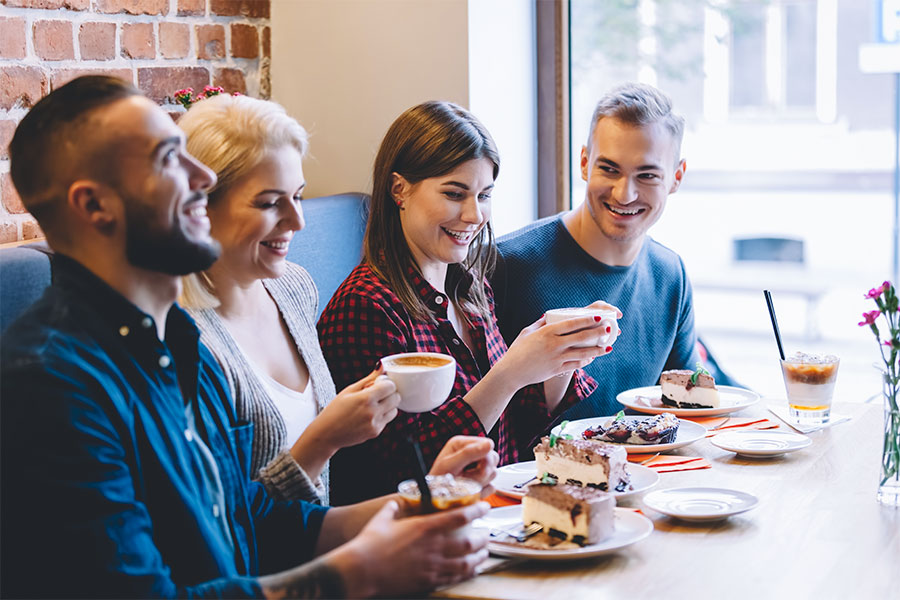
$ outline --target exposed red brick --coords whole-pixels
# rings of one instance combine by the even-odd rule
[[[21,214],[27,212],[19,196],[14,187],[9,173],[0,173],[0,196],[2,196],[2,203],[7,212],[11,214]]]
[[[203,67],[144,67],[138,69],[138,87],[145,92],[150,99],[160,103],[169,98],[176,91],[183,88],[190,87],[199,92],[210,83],[209,71]]]
[[[10,66],[2,65],[0,69],[0,109],[9,110],[18,104],[27,108],[33,106],[47,91],[47,78],[44,72],[38,67],[30,67]]]
[[[133,74],[130,68],[88,68],[54,69],[51,74],[50,85],[51,83],[51,89],[55,89],[82,75],[94,74],[105,75],[119,78],[133,85]]]
[[[87,10],[90,6],[90,0],[2,0],[2,3],[6,4],[11,7],[18,7],[42,9],[60,9],[60,8],[72,10]]]
[[[257,58],[259,55],[259,37],[257,27],[253,25],[234,23],[231,26],[231,56],[238,58]]]
[[[206,0],[178,0],[177,9],[177,14],[180,16],[193,16],[198,15],[202,16],[206,14]]]
[[[22,239],[26,240],[46,237],[35,219],[30,218],[22,222]]]
[[[214,71],[213,86],[220,86],[225,89],[227,93],[232,93],[237,92],[242,94],[246,94],[246,84],[244,74],[240,69],[232,68],[219,68]]]
[[[232,16],[241,16],[253,18],[270,18],[270,0],[210,0],[209,6],[211,14],[215,15]]]
[[[16,223],[13,221],[9,220],[9,217],[0,217],[4,220],[0,224],[0,243],[9,243],[18,241],[18,229]]]
[[[271,58],[271,32],[270,27],[267,26],[263,28],[262,35],[262,51],[263,57],[267,58]]]
[[[115,56],[115,38],[116,24],[111,22],[86,22],[81,25],[79,31],[79,43],[82,60],[112,60]]]
[[[168,13],[169,0],[95,0],[95,11],[101,13],[125,13],[135,15],[147,14],[152,15],[163,15]]]
[[[18,18],[6,18],[0,18],[0,58],[9,58],[13,59],[24,58],[26,54],[26,24],[24,19]]]
[[[33,40],[35,53],[44,60],[59,60],[74,59],[74,48],[72,23],[68,21],[54,20],[43,20],[34,22],[33,29]]]
[[[197,54],[199,59],[216,59],[225,57],[225,28],[221,25],[198,25],[196,28],[198,45],[197,48]]]
[[[8,146],[12,139],[17,125],[16,121],[8,119],[0,120],[0,160],[8,159]]]
[[[122,25],[121,42],[121,53],[123,57],[137,59],[151,59],[156,57],[155,42],[155,37],[152,23],[126,23]]]
[[[180,23],[164,22],[159,24],[159,46],[160,54],[165,58],[185,58],[188,54],[190,50],[190,29],[188,25]]]

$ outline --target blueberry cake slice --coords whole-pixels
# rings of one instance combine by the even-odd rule
[[[651,445],[671,443],[675,441],[680,422],[672,413],[663,413],[643,419],[635,419],[613,418],[603,424],[586,429],[581,436],[586,440],[590,440],[626,444]]]

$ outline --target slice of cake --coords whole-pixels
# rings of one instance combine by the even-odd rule
[[[589,486],[605,491],[616,491],[623,492],[630,489],[630,475],[627,469],[627,451],[622,447],[575,439],[551,438],[545,436],[534,450],[538,477],[546,473],[560,482],[581,486]]]
[[[593,440],[597,442],[608,442],[618,444],[641,445],[652,445],[672,443],[676,440],[680,424],[680,420],[671,413],[663,413],[658,415],[641,419],[620,417],[612,418],[606,422],[586,429],[581,436],[586,440]]]
[[[679,408],[719,408],[719,395],[713,377],[700,366],[697,371],[683,370],[674,370],[664,371],[660,376],[661,400],[664,405]]]
[[[610,536],[614,531],[614,517],[615,499],[611,494],[592,488],[561,484],[556,485],[538,484],[529,487],[527,493],[522,500],[522,519],[525,526],[536,522],[541,525],[546,533],[566,539],[582,545],[596,543]]]

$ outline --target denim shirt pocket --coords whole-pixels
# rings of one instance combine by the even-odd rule
[[[232,440],[239,463],[245,477],[249,480],[251,477],[251,457],[254,426],[253,422],[249,421],[243,421],[236,424],[231,430],[231,434]]]

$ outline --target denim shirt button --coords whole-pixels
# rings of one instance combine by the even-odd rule
[[[189,428],[184,430],[184,435],[186,439],[189,443],[193,441],[193,435]]]
[[[212,509],[212,513],[214,517],[214,518],[218,518],[220,513],[220,510],[218,505],[213,505]]]
[[[165,368],[166,368],[171,364],[171,360],[168,355],[164,355],[159,358],[159,359],[158,363],[160,367]]]
[[[152,325],[152,321],[149,317],[145,317],[141,322],[141,326],[146,329],[149,329]]]

